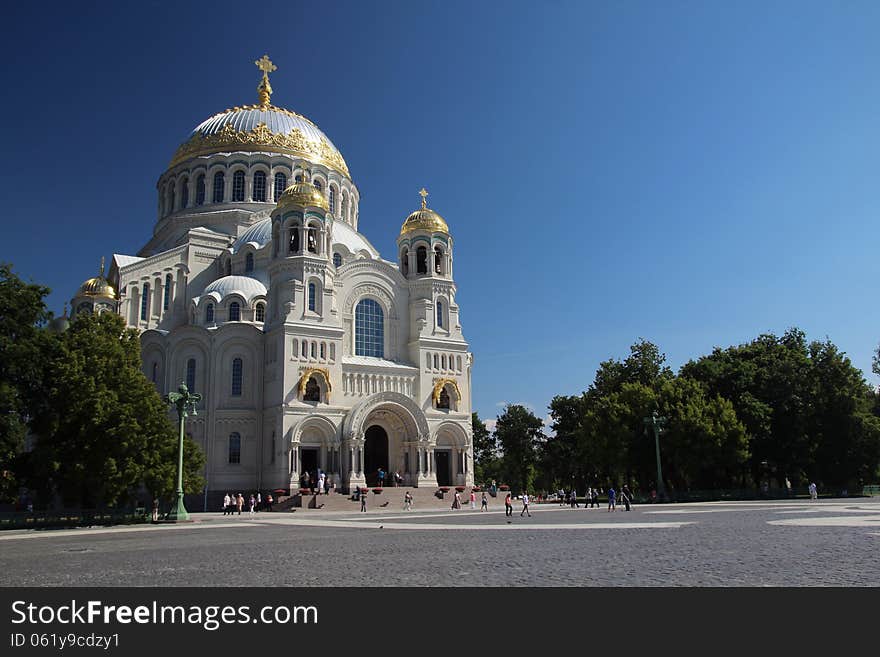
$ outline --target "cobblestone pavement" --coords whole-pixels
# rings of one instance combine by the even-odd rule
[[[552,505],[532,508],[532,518],[520,517],[518,508],[509,520],[497,507],[488,513],[470,510],[403,513],[397,509],[367,514],[306,512],[227,516],[197,513],[192,524],[48,531],[3,532],[0,536],[0,586],[166,586],[170,585],[289,586],[880,586],[880,500],[855,499],[822,501],[709,503],[681,505],[638,506],[631,512],[608,513],[605,509],[570,509]]]

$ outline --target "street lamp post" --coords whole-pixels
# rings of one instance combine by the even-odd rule
[[[666,422],[666,418],[659,416],[658,412],[655,410],[652,415],[643,419],[644,424],[646,425],[646,432],[649,425],[653,430],[655,441],[655,447],[657,471],[657,490],[659,499],[666,500],[666,494],[662,474],[659,443],[659,436]]]
[[[176,407],[179,419],[179,440],[177,494],[177,501],[175,507],[168,513],[168,521],[173,522],[185,521],[190,518],[184,504],[183,479],[183,448],[185,420],[191,408],[192,415],[197,416],[196,405],[201,399],[201,395],[196,393],[190,393],[185,383],[181,383],[177,392],[171,392],[164,397],[165,402]]]

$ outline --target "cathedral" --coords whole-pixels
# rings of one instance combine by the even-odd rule
[[[426,190],[420,190],[421,205],[402,222],[395,261],[385,260],[359,230],[359,193],[341,153],[316,125],[298,113],[272,105],[269,73],[277,69],[265,55],[255,63],[262,72],[257,104],[229,108],[200,123],[174,154],[167,170],[159,178],[157,219],[152,236],[136,255],[114,254],[108,270],[84,282],[72,300],[72,318],[83,312],[117,312],[140,334],[144,373],[163,395],[184,385],[203,396],[195,416],[188,417],[186,431],[205,452],[207,492],[297,489],[302,474],[323,470],[340,491],[376,485],[378,469],[399,474],[408,486],[473,485],[470,375],[473,359],[462,333],[453,274],[453,240],[444,217],[428,207]]]

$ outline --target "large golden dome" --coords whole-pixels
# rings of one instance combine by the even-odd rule
[[[104,276],[105,261],[102,257],[98,276],[87,280],[80,286],[78,294],[82,296],[105,298],[112,300],[116,300],[116,293],[114,289]]]
[[[422,197],[422,204],[420,209],[410,214],[402,225],[400,233],[401,236],[408,233],[418,230],[425,230],[431,232],[439,232],[449,235],[448,225],[442,216],[427,207],[425,198],[428,194],[424,188],[419,192]]]
[[[287,187],[278,200],[277,207],[283,209],[291,206],[310,207],[317,207],[329,212],[329,202],[327,198],[309,179],[308,173],[304,171],[303,180],[294,183]]]

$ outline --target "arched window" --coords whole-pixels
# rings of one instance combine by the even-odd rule
[[[315,342],[311,342],[310,345],[310,350],[312,360],[317,358],[316,344]]]
[[[287,177],[285,173],[277,172],[274,177],[274,182],[273,201],[277,203],[278,200],[283,193],[287,186]]]
[[[439,396],[437,404],[437,409],[443,409],[450,410],[450,398],[445,385],[441,390]]]
[[[206,313],[205,315],[206,323],[210,324],[214,322],[214,304],[208,304],[206,308]]]
[[[384,357],[384,313],[379,303],[372,299],[366,298],[357,303],[355,315],[355,354],[364,356],[382,358]]]
[[[437,353],[433,354],[433,367],[435,370],[439,369],[439,357]]]
[[[456,368],[458,372],[461,372],[462,368],[462,361],[461,356],[457,356],[456,359]]]
[[[265,304],[261,303],[257,303],[255,309],[255,321],[260,322],[265,322]]]
[[[240,464],[241,460],[241,437],[238,432],[234,432],[229,435],[228,456],[228,464]]]
[[[322,342],[321,344],[320,342],[320,359],[325,361],[326,357],[326,343]]]
[[[245,199],[245,174],[243,170],[238,170],[233,175],[233,179],[232,202],[243,202]]]
[[[409,270],[409,254],[408,249],[404,249],[401,255],[401,271],[404,276],[408,276]]]
[[[165,278],[164,292],[163,297],[163,310],[167,311],[169,309],[173,282],[172,274],[167,274]]]
[[[200,175],[197,180],[196,189],[196,206],[200,206],[204,204],[205,200],[206,191],[205,182],[205,175]]]
[[[222,203],[224,199],[225,189],[225,178],[223,172],[218,172],[214,174],[213,185],[213,203]]]
[[[447,358],[446,354],[442,354],[441,357],[441,369],[446,371],[447,367]]]
[[[258,171],[254,173],[253,180],[253,200],[257,202],[266,202],[266,174],[262,171]]]
[[[189,204],[189,183],[188,178],[184,178],[182,182],[181,197],[181,208],[187,208]]]
[[[431,368],[431,355],[430,353],[426,353],[426,368],[429,369]]]
[[[302,401],[313,402],[320,402],[320,387],[315,377],[313,376],[308,380]]]
[[[331,342],[329,349],[329,357],[330,361],[334,361],[335,359],[335,344]]]
[[[195,359],[191,358],[187,360],[186,371],[186,384],[189,392],[194,392],[195,390],[196,362]]]
[[[159,363],[155,362],[152,365],[152,372],[151,379],[154,384],[157,382],[158,378],[158,364]]]
[[[299,240],[300,229],[299,225],[294,224],[290,228],[290,233],[289,252],[294,253],[298,253],[300,249]]]
[[[295,176],[295,182],[303,182],[304,179],[302,174],[299,174]]]
[[[440,274],[442,273],[442,262],[443,252],[441,247],[437,246],[434,250],[434,269],[435,273]]]
[[[330,212],[335,213],[336,205],[336,194],[334,186],[329,186],[329,208]]]
[[[231,396],[242,396],[242,360],[239,358],[235,358],[232,363],[231,392]]]
[[[303,340],[302,344],[301,355],[304,359],[308,357],[308,342]]]
[[[238,302],[232,302],[229,307],[229,321],[240,321],[240,306]]]
[[[247,253],[245,263],[245,272],[252,272],[254,269],[254,258],[253,253]]]
[[[437,303],[437,326],[442,329],[443,326],[443,303],[439,301]]]
[[[417,274],[425,274],[428,272],[427,265],[427,249],[423,246],[419,246],[417,249]]]
[[[309,252],[317,254],[318,252],[318,229],[314,227],[309,227],[307,237],[307,247]]]
[[[338,268],[342,265],[343,261],[342,257],[340,253],[336,252],[333,256],[333,260],[334,266]]]
[[[313,179],[313,184],[320,192],[323,188],[322,183],[320,179],[316,179],[314,181]]]
[[[141,307],[140,318],[144,321],[148,319],[149,304],[150,288],[149,283],[144,283],[142,287]]]
[[[316,311],[316,287],[315,283],[308,283],[308,310],[313,312]]]
[[[347,219],[348,200],[345,194],[343,194],[341,204],[341,210],[340,214],[343,219]]]
[[[167,209],[169,213],[174,211],[175,207],[176,188],[174,183],[172,183],[169,188]]]

